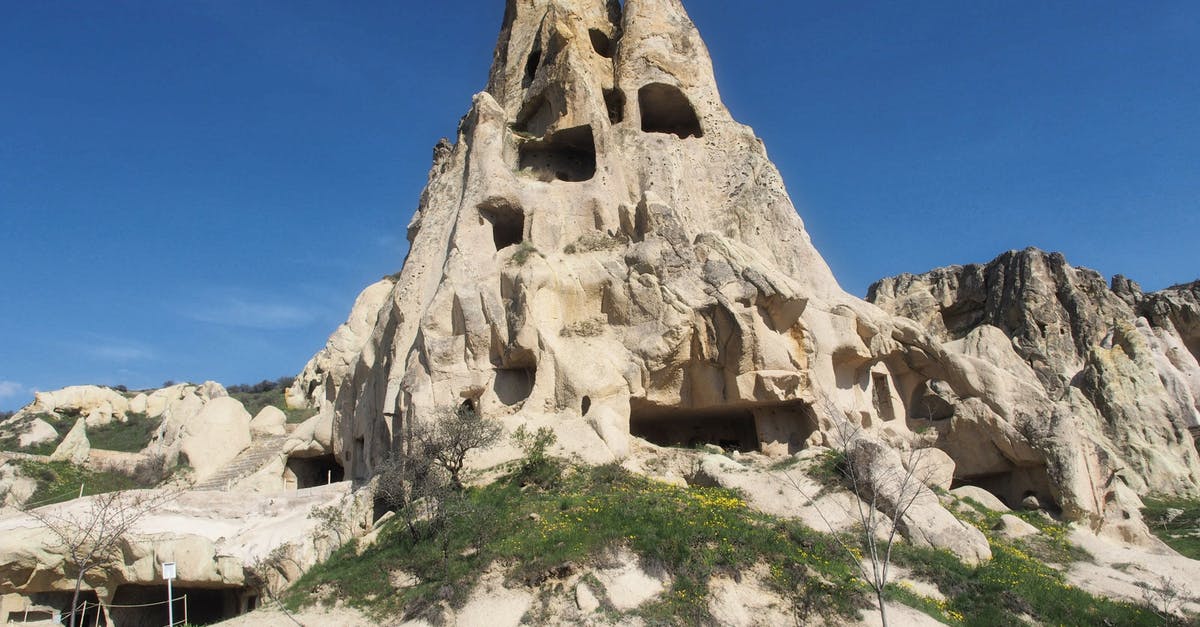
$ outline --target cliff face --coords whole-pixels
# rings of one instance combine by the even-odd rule
[[[1008,343],[1018,360],[995,362],[1014,374],[1036,382],[1060,411],[1069,412],[1114,466],[1114,475],[1106,481],[1120,481],[1140,493],[1194,494],[1200,472],[1189,428],[1200,424],[1200,369],[1197,365],[1197,333],[1200,308],[1197,283],[1147,294],[1126,277],[1114,277],[1111,288],[1096,271],[1070,266],[1060,254],[1030,249],[1007,252],[987,264],[945,267],[920,275],[903,275],[883,280],[870,287],[868,300],[893,313],[914,319],[940,340],[967,352],[977,351],[982,336]]]
[[[409,228],[411,251],[394,285],[363,294],[350,322],[308,366],[289,393],[290,402],[318,407],[335,421],[335,451],[352,477],[366,479],[382,458],[402,449],[406,425],[432,417],[439,406],[468,404],[507,425],[552,425],[567,450],[595,463],[618,459],[644,444],[705,443],[780,456],[829,441],[831,420],[847,417],[894,447],[905,449],[934,438],[962,469],[962,480],[985,484],[1010,502],[1031,495],[1072,518],[1129,527],[1138,534],[1137,496],[1108,478],[1125,468],[1120,448],[1090,415],[1076,415],[1052,364],[1030,364],[998,330],[975,325],[971,306],[949,316],[951,329],[928,328],[844,293],[814,248],[760,139],[732,118],[721,102],[705,45],[678,0],[510,0],[486,90],[476,96],[454,143],[440,142],[418,210]],[[1087,341],[1055,337],[1053,349],[1083,364]],[[1170,480],[1177,491],[1194,489],[1194,451]],[[1104,367],[1125,368],[1116,358]],[[1131,329],[1120,338],[1143,337]]]

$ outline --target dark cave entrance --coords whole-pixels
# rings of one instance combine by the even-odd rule
[[[319,456],[309,457],[292,456],[288,458],[284,475],[285,485],[291,489],[302,489],[344,481],[344,467],[339,463],[333,454]]]
[[[1011,509],[1018,510],[1022,508],[1022,501],[1029,496],[1037,498],[1040,508],[1056,516],[1061,511],[1052,489],[1050,479],[1044,466],[1025,466],[999,472],[963,477],[955,477],[951,489],[967,485],[982,488],[995,496]]]
[[[524,212],[518,207],[514,206],[506,201],[499,201],[490,203],[481,204],[478,208],[482,219],[491,225],[493,240],[497,251],[510,246],[518,244],[524,240],[524,232],[525,220]]]
[[[625,105],[626,101],[624,93],[617,89],[604,89],[603,94],[609,119],[611,124],[617,124],[623,121]]]
[[[10,611],[7,617],[2,617],[6,624],[56,620],[63,625],[70,625],[70,614],[74,593],[70,591],[57,591],[36,593],[29,595],[33,605],[27,610]],[[92,590],[80,590],[77,606],[76,624],[90,627],[94,625],[106,626],[108,624],[100,607],[97,593]]]
[[[594,176],[596,169],[596,150],[591,125],[584,125],[554,132],[544,139],[524,141],[519,147],[519,169],[530,173],[540,180],[546,182],[554,181],[579,182],[590,180]]]
[[[770,455],[792,454],[804,448],[809,437],[819,429],[817,417],[808,404],[801,401],[792,401],[744,406],[695,409],[657,406],[638,399],[631,399],[630,434],[660,446],[695,448],[711,443],[727,450],[746,452],[760,451]]]
[[[515,406],[527,399],[532,392],[536,378],[536,368],[514,368],[512,369],[497,369],[495,374],[494,391],[498,399],[506,406]]]
[[[251,588],[243,587],[217,588],[194,588],[174,586],[172,590],[174,617],[177,623],[186,619],[187,625],[208,625],[233,618],[256,608],[259,600],[259,594]],[[165,585],[123,585],[117,588],[110,611],[114,624],[124,627],[161,627],[168,624],[167,589]],[[123,605],[145,607],[118,607]]]
[[[596,53],[605,58],[613,58],[613,42],[607,34],[597,29],[589,29],[589,38]]]
[[[703,132],[697,115],[689,100],[678,87],[661,83],[652,83],[642,87],[638,93],[642,130],[646,132],[673,134],[682,139],[690,137],[703,138]]]
[[[699,410],[659,407],[646,404],[631,404],[630,433],[660,446],[694,448],[709,444],[714,444],[724,449],[745,452],[758,451],[758,440],[753,413],[747,409],[721,408]]]

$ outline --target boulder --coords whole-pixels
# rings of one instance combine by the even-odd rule
[[[1033,525],[1012,514],[1004,514],[992,528],[997,531],[1002,535],[1008,538],[1022,538],[1040,533],[1040,531]]]
[[[182,428],[180,450],[194,470],[196,481],[202,481],[235,457],[251,443],[250,424],[251,418],[239,401],[228,396],[210,400],[200,412],[185,423]]]
[[[980,487],[969,485],[964,485],[950,491],[951,494],[961,499],[970,499],[982,506],[993,511],[1002,512],[1008,512],[1012,510],[1002,501],[990,492]]]
[[[18,446],[24,448],[51,441],[56,440],[59,436],[58,432],[47,422],[39,418],[35,418],[34,420],[30,421],[25,431],[18,436]]]
[[[68,461],[78,465],[86,462],[90,453],[90,443],[86,434],[86,420],[80,417],[64,437],[62,441],[50,456],[51,461]]]
[[[251,421],[249,426],[252,432],[257,433],[271,435],[284,435],[286,432],[287,415],[281,410],[276,407],[268,405],[261,410]]]
[[[956,464],[954,460],[942,450],[934,448],[922,448],[915,451],[910,455],[906,454],[901,457],[907,470],[912,471],[913,475],[924,483],[927,487],[948,490],[953,482]]]

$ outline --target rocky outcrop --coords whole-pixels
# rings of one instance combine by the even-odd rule
[[[704,44],[678,0],[530,0],[508,4],[486,91],[476,95],[454,142],[441,141],[409,232],[410,252],[394,282],[372,285],[358,300],[350,317],[289,390],[289,402],[319,408],[333,424],[333,450],[352,478],[363,480],[404,441],[407,424],[435,417],[440,407],[466,405],[506,424],[552,425],[569,450],[594,463],[628,456],[631,436],[660,444],[708,445],[780,456],[828,441],[831,419],[847,416],[892,446],[907,450],[923,438],[914,431],[933,426],[956,469],[1011,501],[1030,495],[1070,518],[1138,534],[1136,482],[1114,480],[1119,474],[1170,469],[1156,484],[1183,493],[1196,489],[1196,458],[1130,467],[1122,448],[1183,447],[1177,435],[1157,427],[1115,439],[1054,356],[1092,365],[1103,381],[1118,381],[1107,373],[1138,373],[1129,394],[1153,384],[1136,326],[1113,332],[1120,354],[1093,358],[1084,337],[1103,336],[1099,326],[1039,328],[1042,312],[1014,322],[1037,331],[1026,344],[1010,343],[1002,330],[976,324],[979,306],[959,303],[934,325],[918,314],[929,303],[878,308],[844,292],[812,244],[761,141],[723,106]],[[1077,294],[1064,294],[1066,309],[1078,308],[1103,286],[1079,274]],[[1095,302],[1100,318],[1130,307],[1115,297]],[[971,293],[975,278],[963,276],[961,290]]]
[[[1101,500],[1105,491],[1195,495],[1200,481],[1200,462],[1188,430],[1200,422],[1200,371],[1194,346],[1200,334],[1200,290],[1195,283],[1146,295],[1133,281],[1117,276],[1110,287],[1096,271],[1070,266],[1060,254],[1028,249],[1008,252],[984,265],[950,266],[919,275],[903,275],[883,280],[870,287],[868,299],[890,312],[916,320],[953,352],[989,361],[1013,377],[1037,386],[1031,391],[1047,400],[1048,414],[1027,423],[1026,430],[997,441],[995,427],[973,415],[969,407],[945,387],[926,386],[910,402],[939,430],[939,444],[958,461],[957,480],[996,487],[998,474],[1022,475],[1022,483],[1044,500],[1043,488],[1057,501],[1074,488],[1062,479],[1065,468],[1087,480],[1077,491]],[[1040,446],[1036,438],[1073,444],[1071,448],[1093,451],[1092,460],[1061,447],[1061,454]],[[1012,507],[1021,495],[1010,491],[1006,498]]]
[[[262,576],[276,584],[294,579],[311,565],[324,558],[343,541],[370,529],[371,504],[365,493],[351,494],[349,484],[344,483],[295,492],[265,496],[206,492],[181,493],[133,492],[131,497],[153,499],[157,505],[140,518],[115,555],[85,576],[84,590],[95,590],[105,603],[111,603],[125,585],[161,585],[160,564],[168,560],[179,563],[177,588],[231,589],[252,588],[260,584],[251,577]],[[33,516],[14,513],[0,519],[0,594],[71,591],[75,582],[68,562],[54,536]],[[87,497],[39,509],[53,520],[93,520],[90,508],[96,497]],[[344,514],[335,523],[322,522],[308,515],[316,509],[333,507]],[[268,559],[274,549],[283,559]]]

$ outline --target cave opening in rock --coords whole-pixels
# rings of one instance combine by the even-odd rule
[[[613,54],[613,43],[609,36],[600,29],[589,29],[589,35],[593,48],[597,54],[605,58],[612,58]]]
[[[691,103],[678,87],[661,83],[652,83],[642,87],[638,93],[642,130],[646,132],[673,134],[682,139],[690,137],[700,138],[704,135],[699,120]]]
[[[523,87],[528,88],[533,82],[541,60],[541,48],[535,47],[528,56],[524,70],[524,74],[522,82]]]
[[[747,408],[717,408],[700,410],[656,406],[640,402],[631,402],[630,433],[660,446],[694,448],[711,443],[724,449],[746,452],[758,450],[758,441],[753,413]]]
[[[521,209],[505,201],[499,201],[482,204],[478,207],[481,216],[484,221],[490,224],[494,243],[497,251],[520,243],[524,238],[525,216]]]
[[[586,395],[582,397],[581,404],[581,415],[586,416],[589,411],[591,407],[591,400],[589,396]]]
[[[871,373],[872,382],[874,407],[878,416],[884,421],[891,421],[895,419],[896,415],[892,399],[891,388],[886,374],[882,373]]]
[[[7,624],[31,623],[40,621],[57,622],[66,625],[70,623],[70,612],[75,595],[72,591],[36,592],[30,595],[31,605],[18,611],[10,611],[7,617],[0,617]],[[98,594],[93,590],[81,590],[77,602],[76,624],[90,627],[94,625],[106,626],[108,623],[99,607]]]
[[[536,377],[536,368],[512,368],[510,369],[497,369],[495,375],[494,390],[497,397],[504,405],[511,407],[519,404],[529,397],[533,389]]]
[[[187,625],[207,625],[221,622],[243,614],[256,608],[259,600],[259,592],[247,587],[203,588],[180,586],[176,585],[172,588],[174,617],[178,624],[186,620]],[[128,584],[119,586],[116,591],[109,611],[114,624],[123,627],[159,627],[168,624],[167,589],[165,585]]]
[[[604,89],[603,94],[609,119],[611,124],[617,124],[623,121],[626,100],[623,92],[617,89]]]
[[[523,141],[519,148],[519,170],[529,173],[544,182],[555,181],[580,182],[589,180],[594,176],[596,168],[596,150],[591,125],[584,125],[554,132],[544,139]]]
[[[333,454],[310,457],[292,456],[288,458],[284,474],[285,487],[289,489],[302,489],[344,481],[344,468],[337,460]]]
[[[966,485],[979,487],[991,493],[1012,509],[1021,509],[1023,500],[1031,495],[1036,498],[1041,509],[1056,515],[1061,512],[1051,487],[1051,482],[1044,466],[1023,466],[1004,471],[965,477],[955,477],[951,489]]]

